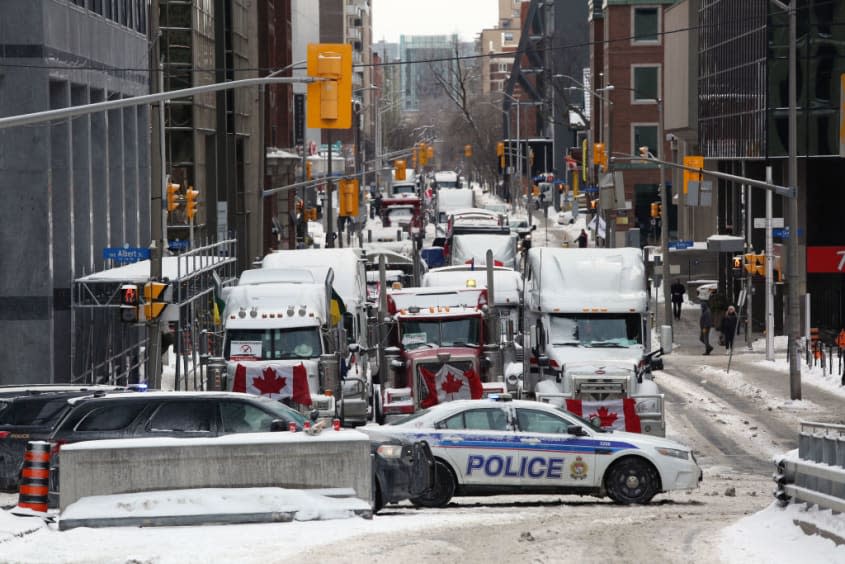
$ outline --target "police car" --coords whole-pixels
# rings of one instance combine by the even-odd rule
[[[425,496],[411,499],[418,506],[443,507],[455,496],[514,494],[586,494],[601,497],[606,495],[623,504],[647,504],[657,493],[696,488],[701,480],[702,472],[689,447],[663,438],[601,429],[561,408],[541,402],[511,399],[505,394],[481,400],[458,400],[439,404],[388,425],[394,433],[399,432],[429,442],[436,460],[434,488]]]

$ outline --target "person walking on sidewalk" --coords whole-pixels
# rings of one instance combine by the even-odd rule
[[[703,301],[701,304],[700,327],[701,331],[700,340],[705,346],[705,350],[704,355],[709,355],[713,349],[709,342],[710,329],[713,327],[712,316],[708,303]]]
[[[585,230],[583,229],[582,229],[580,234],[577,238],[578,247],[581,248],[586,248],[588,245],[588,236]]]
[[[681,309],[681,305],[684,301],[685,287],[677,278],[670,288],[671,299],[673,306],[674,319],[680,319]]]
[[[738,319],[734,306],[729,306],[725,315],[722,320],[721,327],[721,331],[723,335],[726,349],[730,352],[732,351],[734,338],[737,329]]]

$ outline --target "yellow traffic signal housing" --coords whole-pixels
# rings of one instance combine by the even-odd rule
[[[473,153],[472,144],[468,144],[464,146],[464,156],[467,158],[471,158]]]
[[[325,79],[307,85],[307,127],[312,128],[335,129],[349,129],[352,125],[352,44],[340,44],[308,44],[307,49],[307,76]]]
[[[659,202],[652,202],[650,205],[650,217],[655,218],[660,218],[662,214],[661,203]]]
[[[605,145],[602,143],[595,143],[593,149],[593,165],[599,165],[604,166],[605,160]]]
[[[197,212],[197,199],[199,195],[199,191],[196,190],[195,191],[191,185],[185,192],[186,202],[186,215],[189,220],[193,219]]]
[[[394,161],[395,179],[398,180],[406,180],[406,161],[401,159]]]
[[[431,145],[425,145],[426,151],[426,159],[429,160],[433,160],[434,156],[434,147]]]
[[[306,161],[306,163],[305,176],[306,180],[311,180],[313,177],[313,173],[312,162],[310,161]]]
[[[755,255],[755,262],[754,269],[753,273],[761,276],[765,276],[766,272],[766,257],[764,253],[759,255]]]
[[[753,274],[756,270],[755,266],[756,262],[756,255],[752,253],[746,253],[744,256],[745,261],[744,265],[746,272]]]
[[[341,179],[339,182],[338,194],[339,192],[339,216],[347,217],[358,216],[359,183],[357,179]]]
[[[148,320],[157,319],[168,305],[164,300],[164,294],[169,284],[158,282],[147,282],[143,288],[143,302],[144,318]]]
[[[420,143],[417,152],[418,162],[420,167],[426,166],[428,159],[428,153],[427,148],[425,143]]]
[[[175,183],[168,183],[166,188],[167,192],[167,208],[168,212],[172,212],[176,210],[180,206],[179,199],[179,195],[180,185]]]
[[[137,285],[131,284],[123,284],[120,289],[120,317],[121,321],[129,323],[134,323],[138,321],[138,315],[139,297]]]
[[[504,142],[499,141],[501,142],[497,142],[496,149],[496,155],[502,157],[503,157],[505,153],[504,148]]]
[[[702,174],[698,172],[693,172],[688,170],[684,170],[683,177],[683,190],[684,194],[688,194],[688,184],[690,181],[697,182],[701,182],[702,178]],[[703,169],[704,165],[704,156],[689,155],[684,157],[683,162],[684,165],[691,168]]]

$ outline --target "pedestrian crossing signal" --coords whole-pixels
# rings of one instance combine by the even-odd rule
[[[139,299],[138,286],[133,284],[123,284],[120,289],[120,318],[122,322],[130,323],[134,323],[138,321],[138,313]]]

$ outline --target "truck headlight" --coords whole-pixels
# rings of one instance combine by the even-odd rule
[[[382,444],[377,449],[377,454],[382,457],[386,459],[399,459],[402,455],[403,449],[402,445]]]
[[[676,458],[684,460],[689,460],[689,451],[677,449],[659,447],[655,450],[662,455]]]

